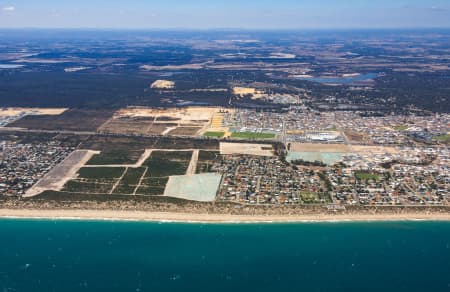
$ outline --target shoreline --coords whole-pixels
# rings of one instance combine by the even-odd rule
[[[218,214],[205,214],[166,212],[123,211],[105,210],[57,210],[9,209],[0,209],[0,219],[31,219],[54,220],[104,221],[156,222],[165,223],[191,223],[214,224],[241,224],[260,223],[264,224],[273,223],[302,223],[357,222],[377,222],[410,221],[446,221],[450,222],[450,214],[420,213],[386,214],[328,214],[306,215],[240,215]]]

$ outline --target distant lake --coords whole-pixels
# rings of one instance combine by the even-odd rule
[[[378,73],[366,73],[368,74],[363,74],[355,76],[343,77],[297,77],[297,79],[299,79],[311,81],[319,83],[328,84],[343,84],[348,85],[355,84],[361,82],[365,82],[373,80],[378,77]]]
[[[13,64],[0,64],[0,69],[14,69],[23,68],[24,66],[25,65]]]
[[[175,105],[178,106],[207,106],[211,104],[204,102],[185,101],[182,101],[184,102],[180,102]]]
[[[362,292],[397,292],[450,291],[450,222],[307,223],[299,224],[190,224],[160,223],[27,220],[0,220],[0,291],[23,292],[38,291],[77,292],[81,291],[138,292],[150,291],[161,292],[193,291],[222,292],[256,291],[261,292],[277,291],[284,292]]]

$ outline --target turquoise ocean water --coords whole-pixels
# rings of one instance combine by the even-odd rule
[[[417,291],[450,291],[450,223],[432,222],[262,224],[207,225],[203,224],[65,221],[25,220],[1,219],[0,224],[0,291],[232,291]]]

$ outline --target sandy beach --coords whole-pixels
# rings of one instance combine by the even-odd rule
[[[276,223],[291,222],[337,222],[360,221],[450,221],[450,214],[430,213],[378,214],[328,214],[306,215],[267,216],[259,215],[239,215],[217,214],[205,214],[162,212],[126,211],[102,210],[43,210],[21,209],[0,209],[0,218],[26,218],[59,219],[92,220],[142,221],[161,222],[187,222],[210,223],[257,223],[272,222]]]

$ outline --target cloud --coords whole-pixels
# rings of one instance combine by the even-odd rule
[[[434,11],[448,12],[449,10],[448,8],[436,6],[433,6],[429,8]]]
[[[427,7],[419,6],[405,5],[401,7],[404,9],[405,9],[421,11],[442,12],[450,12],[450,8],[449,7],[437,6],[425,6]]]
[[[2,11],[7,12],[13,12],[17,9],[13,6],[6,6],[2,8]]]

